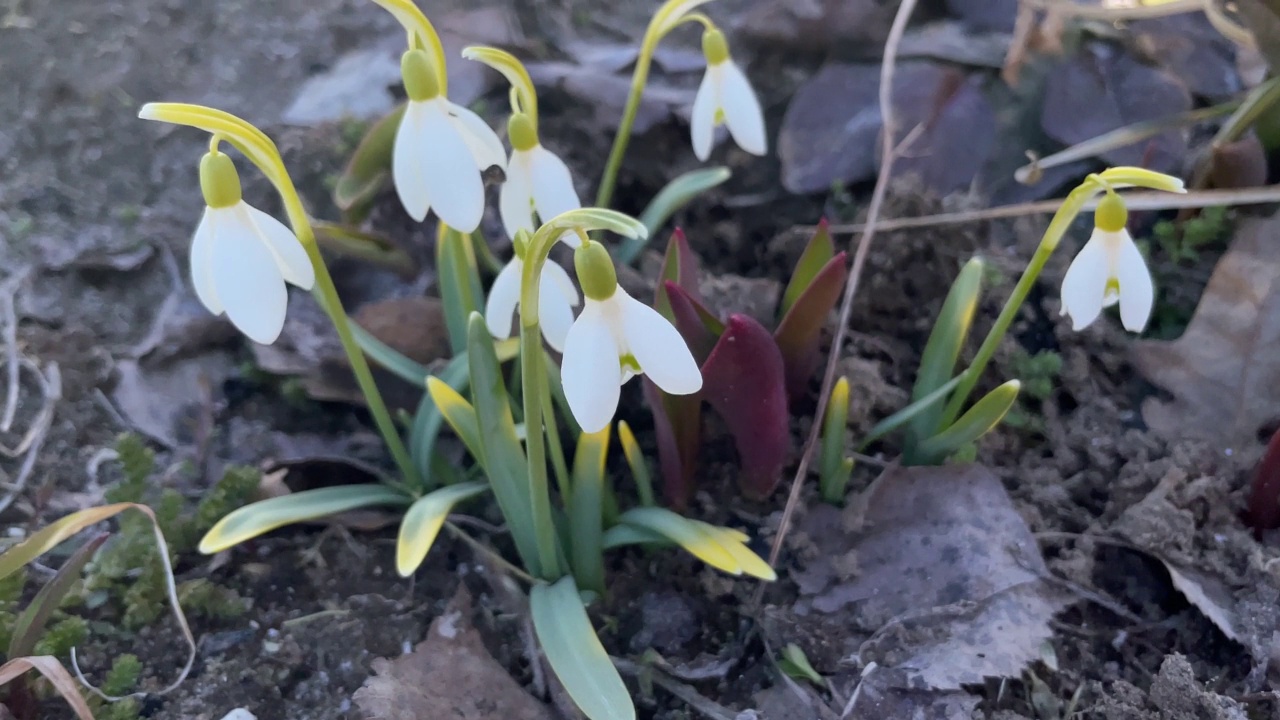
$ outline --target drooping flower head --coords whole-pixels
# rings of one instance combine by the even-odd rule
[[[556,262],[547,260],[541,269],[539,287],[539,322],[543,336],[552,348],[563,354],[568,332],[574,320],[573,309],[580,304],[578,292],[567,272]],[[520,304],[521,282],[529,232],[521,229],[514,237],[512,258],[495,279],[490,289],[485,308],[485,319],[491,334],[498,339],[510,338],[514,316]]]
[[[513,112],[508,124],[508,134],[513,149],[507,167],[506,182],[501,186],[499,203],[501,218],[508,235],[513,237],[522,230],[532,233],[536,229],[534,213],[544,222],[562,213],[582,207],[573,183],[571,173],[564,162],[540,143],[533,120],[529,115],[521,112]],[[572,246],[577,246],[576,235],[569,233],[562,238]]]
[[[472,232],[477,228],[483,215],[485,195],[482,172],[495,165],[505,170],[506,160],[500,140],[490,127],[475,113],[448,100],[441,82],[443,75],[433,64],[431,56],[422,48],[411,48],[402,55],[401,67],[408,102],[395,139],[392,162],[392,175],[397,192],[406,210],[415,220],[422,221],[432,209],[445,224],[463,232]]]
[[[306,252],[292,232],[276,219],[243,202],[238,174],[229,156],[214,150],[203,156],[200,165],[201,187],[207,206],[194,235],[190,256],[191,273],[197,297],[208,310],[216,315],[225,313],[238,329],[255,342],[269,344],[277,339],[283,327],[288,302],[286,282],[309,290],[315,283],[314,269]]]
[[[760,157],[767,153],[767,142],[762,110],[755,93],[745,75],[731,58],[725,36],[719,29],[710,26],[702,35],[703,52],[708,64],[692,108],[691,125],[692,144],[696,156],[704,162],[710,155],[716,126],[725,125],[734,141],[744,150]]]
[[[620,386],[633,376],[644,373],[661,389],[673,395],[688,395],[702,388],[701,372],[686,343],[677,330],[655,310],[631,297],[617,283],[616,273],[607,250],[598,241],[590,240],[575,252],[575,266],[585,299],[583,310],[567,333],[562,362],[562,383],[570,408],[584,432],[598,432],[613,419],[620,396]]]
[[[1127,209],[1122,198],[1109,188],[1095,211],[1095,227],[1091,237],[1073,260],[1064,278],[1061,289],[1062,313],[1071,317],[1073,329],[1080,330],[1092,323],[1101,313],[1103,308],[1119,303],[1122,324],[1128,331],[1141,332],[1148,322],[1154,304],[1154,288],[1152,278],[1142,255],[1127,230]]]

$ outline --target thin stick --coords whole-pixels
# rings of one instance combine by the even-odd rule
[[[610,657],[611,661],[619,672],[636,677],[647,671],[653,682],[684,702],[704,716],[713,720],[734,720],[739,714],[702,695],[692,687],[676,680],[655,668],[640,665],[622,658]]]
[[[38,380],[43,398],[43,404],[27,436],[31,441],[23,443],[26,453],[17,476],[5,495],[0,498],[0,512],[7,508],[24,489],[34,467],[42,445],[51,427],[56,406],[62,397],[62,386],[59,368],[55,362],[50,362],[46,371],[42,373],[34,363],[24,358],[22,362],[28,365]]]
[[[1280,184],[1252,188],[1190,191],[1184,194],[1161,192],[1131,192],[1124,195],[1126,206],[1131,210],[1195,209],[1208,207],[1256,205],[1280,202]],[[880,230],[891,231],[1014,218],[1039,214],[1052,214],[1062,206],[1065,198],[1023,203],[976,210],[878,221],[875,226]],[[828,229],[833,235],[865,232],[870,223],[830,225]],[[814,232],[818,226],[796,225],[790,231],[800,234]],[[1093,198],[1084,205],[1085,210],[1095,209],[1100,198]]]
[[[19,357],[16,332],[18,322],[15,309],[15,301],[16,287],[6,287],[0,290],[0,311],[2,311],[4,324],[3,333],[7,374],[7,393],[2,417],[0,417],[0,432],[8,432],[12,426],[16,414],[20,389],[19,380]]]
[[[868,211],[866,228],[858,243],[840,309],[838,321],[828,356],[814,418],[824,417],[832,388],[837,364],[847,332],[852,304],[872,241],[883,202],[887,192],[893,164],[900,149],[894,146],[895,120],[892,105],[892,93],[897,51],[909,19],[916,5],[916,0],[902,0],[887,38],[882,63],[879,93],[879,100],[883,122],[883,140],[881,170],[874,188]],[[813,422],[794,477],[778,531],[770,551],[769,563],[775,567],[788,530],[813,456],[820,440],[823,423]],[[761,598],[762,584],[757,591],[757,599]]]

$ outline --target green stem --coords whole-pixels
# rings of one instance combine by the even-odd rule
[[[629,92],[620,123],[597,192],[595,207],[608,208],[612,200],[618,173],[629,143],[636,116],[649,73],[653,54],[661,37],[655,25],[651,24],[646,32],[636,63]]]
[[[543,408],[543,415],[546,425],[546,433],[552,466],[556,476],[557,486],[562,498],[567,500],[570,496],[571,487],[570,480],[570,475],[561,443],[557,420],[555,414],[555,408],[547,382],[547,375],[544,371],[539,376],[543,385],[538,390]]]
[[[381,434],[405,483],[414,488],[424,488],[423,482],[399,433],[395,423],[378,389],[366,359],[355,339],[349,319],[344,309],[331,276],[314,240],[309,224],[295,224],[294,228],[316,271],[316,285],[314,290],[334,326],[353,373],[377,428]]]
[[[541,362],[542,358],[541,335],[535,314],[530,313],[527,305],[522,304],[522,318],[533,317],[532,325],[522,322],[521,341],[522,396],[526,433],[526,447],[529,472],[531,507],[540,563],[545,572],[559,574],[559,564],[556,549],[556,538],[551,509],[547,468],[547,459],[542,412],[541,384],[538,375],[542,373]],[[534,280],[534,295],[538,291]]]
[[[961,379],[944,410],[938,430],[943,431],[952,425],[959,416],[966,402],[1030,291],[1047,262],[1070,226],[1089,199],[1103,188],[1102,181],[1092,174],[1086,181],[1072,191],[1054,216],[1034,254],[996,320]]]

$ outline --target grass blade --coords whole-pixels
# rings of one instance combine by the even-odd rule
[[[309,490],[259,501],[235,510],[220,520],[205,534],[198,547],[200,553],[213,554],[283,526],[324,517],[355,509],[377,505],[406,505],[410,500],[409,496],[393,488],[377,484],[358,484]]]
[[[438,489],[421,497],[410,506],[402,521],[397,542],[396,562],[397,570],[402,577],[409,577],[421,565],[431,548],[447,516],[456,504],[476,496],[488,490],[488,484],[483,482],[471,482]]]
[[[0,666],[0,688],[31,670],[35,670],[47,679],[72,708],[79,720],[94,720],[93,715],[85,700],[81,695],[76,681],[61,663],[52,656],[15,657]]]

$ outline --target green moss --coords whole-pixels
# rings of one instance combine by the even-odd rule
[[[66,615],[49,624],[43,635],[34,645],[33,655],[50,655],[60,658],[69,656],[71,648],[82,644],[88,636],[88,624],[86,620],[77,616]]]
[[[1045,428],[1040,408],[1041,403],[1050,397],[1058,382],[1062,366],[1062,359],[1059,353],[1048,350],[1039,351],[1033,355],[1017,346],[1010,359],[1010,375],[1019,379],[1022,385],[1017,402],[1001,422],[1008,427],[1033,433],[1043,433]]]
[[[1163,256],[1174,263],[1195,262],[1199,259],[1201,251],[1224,246],[1231,228],[1226,207],[1210,207],[1204,209],[1199,215],[1180,224],[1171,220],[1158,221],[1152,229],[1152,239]]]
[[[126,698],[116,702],[102,703],[95,712],[95,720],[138,720],[141,707],[136,698]]]
[[[0,611],[10,610],[10,605],[16,604],[20,600],[27,578],[26,568],[22,568],[6,577],[0,579]]]
[[[111,696],[120,696],[134,691],[141,673],[142,665],[137,656],[132,654],[124,654],[116,657],[104,680],[101,688],[104,693]]]
[[[232,589],[220,586],[206,579],[197,579],[182,583],[178,588],[178,594],[181,606],[192,615],[221,620],[234,619],[243,615],[246,609],[245,603],[242,597]]]
[[[111,503],[126,502],[142,502],[147,486],[147,481],[155,470],[155,454],[136,434],[126,433],[118,437],[115,448],[123,475],[122,481],[106,491],[105,496],[106,500]]]

